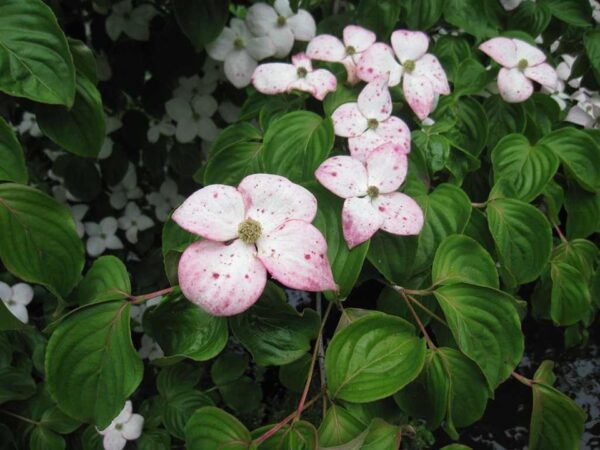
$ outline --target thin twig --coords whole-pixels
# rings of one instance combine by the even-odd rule
[[[135,296],[130,298],[133,304],[137,304],[142,303],[153,298],[171,293],[174,289],[173,287],[169,287],[164,289],[153,292],[146,294]]]
[[[318,343],[318,359],[320,376],[321,384],[321,391],[325,393],[326,381],[325,367],[324,354],[324,345],[322,337]],[[322,295],[320,291],[316,295],[316,299],[317,311],[322,318]],[[323,397],[323,416],[325,416],[327,409],[327,399],[325,395]]]
[[[485,208],[487,206],[487,202],[480,202],[482,203],[475,202],[471,202],[471,206],[475,208]]]
[[[412,305],[410,300],[408,298],[406,292],[400,291],[402,296],[404,299],[407,305],[419,327],[422,333],[425,338],[429,348],[433,349],[437,348],[427,332],[425,327]]]
[[[567,239],[560,229],[560,227],[556,224],[555,223],[554,228],[558,235],[560,239],[563,243],[567,243],[568,241]]]
[[[518,372],[513,371],[511,374],[512,376],[520,382],[530,387],[534,384],[533,380],[529,379],[524,376],[517,373]]]
[[[297,411],[294,411],[281,421],[253,441],[253,444],[257,446],[268,439],[276,433],[297,416]],[[303,405],[303,410],[307,409],[320,399],[323,394],[320,393],[314,397]]]
[[[413,302],[433,318],[437,320],[439,322],[447,327],[449,327],[448,326],[447,322],[429,309],[423,305],[423,304],[413,297],[409,295],[407,295],[409,299]]]
[[[333,305],[330,301],[322,319],[320,328],[318,334],[310,365],[308,374],[303,393],[297,408],[296,416],[295,420],[299,419],[304,408],[304,404],[308,395],[311,383],[316,361],[318,354],[318,350],[323,333],[324,327]]]
[[[0,413],[16,418],[25,422],[30,423],[34,425],[38,425],[41,423],[40,422],[33,420],[5,410],[0,410]]]

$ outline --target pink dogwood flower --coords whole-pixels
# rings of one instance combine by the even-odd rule
[[[304,41],[309,41],[315,36],[316,30],[316,25],[314,20],[310,13],[303,9],[298,9],[297,13],[294,13],[289,4],[289,0],[275,0],[273,7],[265,3],[256,3],[248,9],[245,20],[248,27],[253,34],[257,36],[268,36],[272,41],[275,46],[275,58],[281,58],[286,57],[292,49],[295,40]]]
[[[252,82],[254,86],[259,92],[271,95],[298,90],[309,93],[319,100],[322,100],[330,92],[334,91],[337,86],[337,81],[334,75],[326,69],[319,69],[313,70],[311,60],[303,52],[292,56],[292,64],[284,63],[272,63],[262,64],[257,67],[252,77]]]
[[[400,119],[391,115],[392,109],[392,101],[387,85],[387,77],[383,76],[375,79],[366,85],[359,95],[357,101],[343,104],[332,113],[335,135],[349,138],[349,147],[351,155],[361,161],[365,161],[371,151],[385,143],[393,143],[397,151],[404,153],[410,153],[410,131],[407,125]]]
[[[437,58],[433,55],[428,53],[429,39],[425,33],[405,30],[396,30],[391,36],[392,49],[388,45],[381,43],[374,44],[364,53],[358,63],[357,72],[359,78],[368,82],[384,74],[388,74],[389,78],[388,82],[389,86],[397,86],[402,80],[402,88],[404,96],[409,106],[422,121],[433,111],[439,95],[449,95],[450,89],[445,72]],[[393,54],[401,63],[399,64]]]
[[[412,198],[400,192],[396,192],[406,177],[408,163],[406,155],[396,151],[392,144],[384,144],[373,151],[364,163],[350,156],[335,156],[324,161],[317,170],[315,174],[319,182],[336,195],[345,199],[342,212],[342,225],[344,237],[349,247],[353,248],[371,238],[376,231],[380,229],[396,235],[416,235],[421,231],[424,219],[422,210]]]
[[[376,40],[376,35],[371,31],[359,26],[353,25],[349,25],[344,28],[343,33],[343,42],[335,36],[327,34],[319,35],[314,38],[309,42],[306,52],[309,57],[316,60],[341,63],[345,66],[347,73],[347,82],[355,85],[359,80],[356,73],[356,66],[361,56]]]
[[[268,174],[254,174],[244,178],[237,188],[225,185],[209,185],[195,192],[173,213],[173,220],[183,228],[206,239],[192,244],[184,252],[179,263],[178,272],[180,287],[187,298],[211,314],[219,316],[229,316],[243,312],[255,303],[263,291],[267,280],[267,273],[289,288],[310,291],[337,290],[327,256],[327,244],[320,231],[311,224],[317,210],[316,198],[307,190],[282,177]]]
[[[521,40],[503,37],[497,37],[483,43],[478,47],[502,67],[499,72],[497,82],[500,94],[503,99],[510,103],[522,102],[529,98],[533,92],[533,85],[531,80],[535,81],[553,91],[557,87],[558,77],[555,70],[547,63],[545,54],[535,47]]]

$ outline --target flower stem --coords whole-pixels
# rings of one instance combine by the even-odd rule
[[[402,296],[404,299],[407,305],[419,327],[430,349],[434,349],[437,348],[430,337],[425,327],[412,305],[407,295],[404,291],[400,291]]]
[[[135,296],[129,296],[130,299],[133,304],[138,304],[159,296],[168,294],[172,292],[173,292],[174,288],[173,287],[169,287],[164,289],[153,292],[146,294]]]
[[[529,379],[524,376],[517,373],[517,372],[514,371],[511,373],[512,377],[513,377],[520,382],[530,387],[532,387],[533,383],[534,383],[533,380]]]
[[[423,304],[413,297],[409,295],[407,295],[408,298],[433,318],[437,320],[439,322],[447,327],[449,327],[448,326],[447,322],[429,309],[423,305]]]
[[[316,360],[318,355],[318,351],[322,338],[324,327],[329,315],[333,305],[333,302],[329,302],[326,310],[323,316],[314,349],[308,373],[307,379],[305,385],[296,413],[295,420],[299,419],[304,408],[304,405],[306,401],[311,384],[315,366]]]
[[[18,419],[31,424],[35,425],[39,425],[41,423],[40,422],[33,420],[5,410],[0,410],[0,413],[2,413],[6,415],[11,416]]]
[[[565,236],[562,232],[560,228],[557,224],[554,224],[554,228],[558,235],[561,241],[561,242],[566,243],[568,242],[567,238]]]

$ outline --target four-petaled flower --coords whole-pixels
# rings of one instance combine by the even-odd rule
[[[155,223],[148,216],[144,215],[136,203],[132,202],[129,202],[126,207],[123,215],[118,220],[118,224],[119,228],[125,230],[127,240],[134,245],[138,240],[138,232],[143,231],[152,227]]]
[[[533,85],[531,80],[535,81],[553,91],[557,87],[558,78],[555,70],[547,63],[545,54],[535,47],[521,40],[503,37],[497,37],[483,43],[478,47],[502,67],[499,72],[497,82],[501,97],[506,101],[512,103],[522,102],[529,98],[533,92]]]
[[[195,98],[191,104],[187,101],[181,98],[176,97],[166,102],[165,107],[168,114],[173,120],[177,122],[175,134],[176,139],[181,143],[187,143],[192,142],[197,136],[208,141],[212,141],[217,135],[219,130],[211,118],[218,108],[218,104],[212,96],[208,95],[202,95]]]
[[[275,47],[268,37],[256,37],[251,34],[246,25],[242,20],[235,18],[231,20],[229,27],[224,28],[221,34],[217,39],[206,46],[207,53],[214,59],[218,61],[224,61],[224,69],[226,77],[235,87],[240,88],[247,86],[250,82],[252,74],[256,66],[258,61],[273,55],[275,51]]]
[[[363,53],[357,68],[358,77],[367,82],[385,74],[389,75],[388,86],[396,86],[402,79],[402,88],[403,94],[408,104],[420,120],[424,120],[433,110],[439,95],[448,95],[450,90],[445,71],[436,57],[428,53],[429,39],[427,35],[421,32],[414,32],[406,30],[397,30],[391,34],[391,42],[393,49],[382,43],[376,43]],[[400,63],[399,65],[394,56],[394,52]]]
[[[311,60],[303,52],[292,56],[292,64],[282,63],[269,63],[258,66],[255,71],[252,78],[252,82],[255,88],[260,92],[267,94],[276,94],[285,92],[289,92],[295,89],[309,93],[319,100],[323,100],[327,93],[334,91],[337,85],[337,81],[334,75],[327,70],[323,69],[313,70]]]
[[[316,60],[341,63],[345,66],[347,73],[347,83],[356,84],[359,80],[356,73],[356,66],[363,52],[367,50],[376,40],[376,35],[371,31],[359,26],[353,25],[349,25],[344,28],[343,33],[343,42],[335,36],[327,34],[319,35],[312,39],[307,46],[306,54],[312,59]]]
[[[86,243],[86,248],[89,255],[93,257],[101,255],[108,249],[115,250],[124,248],[120,239],[116,235],[118,224],[117,220],[113,217],[106,217],[99,222],[101,223],[88,222],[84,222],[85,232],[89,237]]]
[[[23,323],[28,323],[29,316],[26,306],[32,301],[34,294],[32,287],[25,283],[17,283],[11,287],[7,284],[0,281],[0,299],[12,314]]]
[[[132,413],[132,402],[127,400],[123,409],[107,428],[99,432],[103,437],[103,445],[105,450],[122,450],[126,445],[127,441],[138,439],[141,435],[144,423],[144,418],[139,414]]]
[[[150,22],[157,13],[157,11],[153,5],[149,4],[143,4],[133,8],[131,0],[124,0],[112,6],[112,13],[107,19],[105,25],[108,36],[115,42],[123,32],[132,39],[142,41],[147,41],[150,35],[149,30]]]
[[[361,161],[365,161],[372,150],[388,142],[394,144],[399,152],[410,153],[410,131],[407,125],[400,119],[392,115],[392,101],[387,85],[387,77],[383,76],[376,78],[365,86],[358,97],[357,102],[346,103],[337,108],[332,114],[332,118],[336,135],[349,138],[349,147],[351,155]]]
[[[335,156],[326,160],[317,170],[315,175],[319,182],[336,195],[345,199],[342,212],[342,225],[344,237],[349,247],[352,248],[366,241],[379,229],[398,235],[416,235],[421,231],[423,224],[423,213],[419,205],[410,197],[397,191],[404,180],[407,172],[407,156],[396,150],[393,144],[384,144],[373,151],[366,159],[364,163],[350,156]]]
[[[243,179],[237,188],[224,185],[209,185],[195,192],[173,213],[172,219],[187,231],[202,236],[205,240],[194,243],[185,250],[180,260],[178,271],[180,287],[187,298],[213,315],[226,316],[237,314],[247,309],[255,303],[263,291],[267,280],[267,273],[287,287],[309,291],[336,290],[327,255],[327,244],[320,231],[311,224],[317,210],[316,198],[307,190],[280,176],[265,174],[254,174]]]
[[[289,0],[275,0],[273,7],[265,3],[256,3],[249,8],[245,20],[251,32],[257,36],[265,36],[269,37],[275,47],[274,57],[281,58],[287,56],[290,52],[294,44],[294,40],[309,41],[315,36],[316,30],[316,25],[312,16],[305,9],[298,9],[298,13],[294,13],[289,4]]]

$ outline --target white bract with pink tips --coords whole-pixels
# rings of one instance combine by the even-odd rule
[[[397,151],[404,153],[410,153],[410,131],[407,125],[400,119],[392,115],[392,101],[387,85],[386,77],[378,77],[366,85],[359,95],[356,102],[346,103],[337,108],[332,115],[335,134],[342,137],[348,137],[350,154],[361,161],[365,161],[371,151],[383,144],[388,143],[394,144]]]
[[[389,76],[388,85],[393,86],[398,85],[402,80],[402,91],[408,104],[420,120],[424,120],[433,110],[439,95],[448,95],[450,90],[446,74],[438,60],[434,55],[427,53],[429,42],[428,36],[424,33],[405,30],[396,30],[391,36],[392,49],[388,45],[381,43],[374,44],[363,54],[358,64],[357,73],[362,80],[369,82],[380,76],[385,75]],[[395,57],[399,60],[399,64]]]
[[[528,99],[533,92],[533,85],[531,80],[535,81],[553,91],[557,87],[558,79],[555,69],[545,62],[547,57],[541,50],[521,40],[503,37],[497,37],[483,43],[478,47],[502,67],[499,72],[497,82],[501,97],[506,101],[512,103],[522,102]]]
[[[275,0],[273,7],[265,3],[257,3],[253,5],[248,9],[245,20],[248,27],[253,34],[257,36],[265,36],[271,39],[275,48],[274,57],[281,58],[287,56],[293,48],[294,40],[305,41],[309,41],[315,36],[316,30],[316,25],[314,20],[310,13],[303,9],[298,9],[297,13],[294,13],[289,4],[289,0]]]
[[[377,148],[369,155],[364,163],[349,156],[337,156],[327,159],[317,170],[315,174],[319,182],[336,195],[345,199],[342,214],[342,225],[344,237],[349,247],[353,248],[371,238],[376,231],[380,229],[396,235],[416,235],[421,231],[424,221],[422,210],[412,198],[400,192],[396,192],[406,177],[408,163],[406,155],[396,151],[393,145],[386,144]]]
[[[319,69],[313,70],[311,61],[303,52],[292,56],[292,64],[282,63],[271,63],[263,64],[257,67],[253,75],[252,80],[253,85],[259,92],[272,95],[297,90],[307,92],[319,100],[323,100],[327,93],[334,91],[337,86],[337,81],[334,75],[326,69]]]
[[[311,224],[317,210],[316,198],[307,190],[280,176],[267,174],[254,174],[243,179],[237,188],[225,185],[209,185],[195,192],[173,213],[172,219],[187,231],[201,236],[205,239],[188,246],[180,259],[178,271],[180,287],[187,298],[213,315],[228,316],[243,312],[255,303],[263,291],[267,280],[267,273],[287,287],[308,291],[336,290],[327,254],[327,244],[320,231]]]
[[[343,42],[335,36],[327,34],[319,35],[312,39],[307,47],[306,53],[312,59],[316,60],[341,63],[345,66],[347,73],[347,81],[352,84],[359,81],[356,72],[357,64],[361,56],[376,40],[376,35],[371,31],[359,26],[353,25],[349,25],[344,28],[343,33]]]

